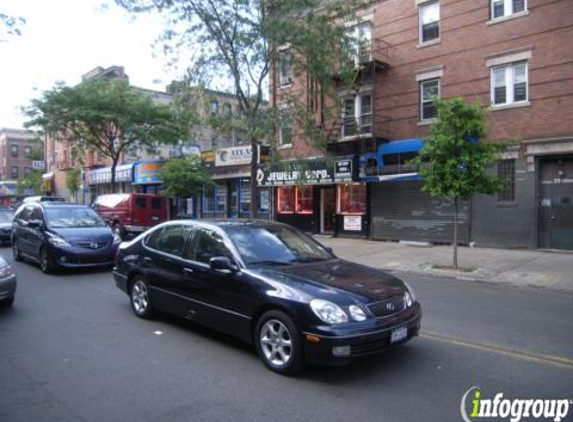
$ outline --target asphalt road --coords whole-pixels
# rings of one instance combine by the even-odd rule
[[[34,264],[14,263],[20,282],[14,308],[0,310],[0,422],[75,421],[250,421],[440,421],[460,421],[460,400],[471,386],[480,386],[484,399],[500,392],[509,398],[573,399],[573,297],[559,293],[415,276],[403,276],[415,289],[424,309],[422,335],[406,345],[370,359],[339,368],[312,367],[296,378],[283,377],[267,371],[250,347],[223,335],[165,316],[152,321],[139,320],[131,312],[127,297],[116,288],[109,272],[90,272],[44,276]],[[11,261],[11,249],[2,248],[0,252]],[[567,420],[573,420],[572,404]]]

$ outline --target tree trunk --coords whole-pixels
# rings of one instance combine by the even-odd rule
[[[458,227],[458,198],[454,196],[454,237],[453,244],[454,248],[453,255],[453,265],[454,269],[458,269],[458,254],[457,243],[458,235],[457,237]]]
[[[251,193],[250,212],[250,218],[257,218],[258,210],[258,190],[256,176],[257,176],[258,154],[258,142],[254,138],[251,142],[252,153],[250,173],[250,189]]]
[[[116,193],[116,174],[117,160],[115,160],[112,162],[111,171],[111,193]]]

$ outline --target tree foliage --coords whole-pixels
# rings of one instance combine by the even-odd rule
[[[18,195],[22,195],[27,187],[32,190],[35,195],[38,195],[42,193],[42,176],[43,172],[38,170],[32,170],[29,174],[22,178],[18,179],[16,187],[16,191]]]
[[[324,98],[331,87],[333,70],[345,31],[344,21],[352,15],[358,0],[336,1],[302,0],[178,0],[116,0],[117,4],[132,12],[161,12],[169,23],[162,38],[165,52],[178,61],[178,53],[192,51],[192,56],[181,59],[189,62],[188,74],[196,83],[225,85],[228,81],[230,90],[238,99],[240,122],[252,147],[251,180],[255,180],[258,160],[257,145],[281,124],[281,113],[267,111],[265,98],[269,90],[269,76],[273,63],[277,62],[279,49],[288,48],[292,55],[296,69],[304,73],[315,89],[312,94],[314,104],[309,104],[307,95],[300,90],[286,102],[301,125],[321,125],[322,121],[315,118],[318,102],[325,103]],[[321,130],[309,130],[300,131],[318,145],[324,145]],[[257,205],[256,183],[251,183],[251,216],[256,216]]]
[[[149,96],[138,90],[129,86],[127,81],[119,79],[93,78],[74,87],[58,86],[44,93],[42,97],[32,101],[32,105],[24,110],[30,119],[25,126],[38,126],[59,140],[73,143],[72,147],[78,150],[98,151],[111,160],[112,190],[115,191],[115,168],[126,149],[135,146],[155,147],[159,144],[174,144],[182,136],[182,132],[186,125],[183,121],[184,117],[175,113],[169,106],[155,103]]]
[[[74,169],[69,169],[66,173],[66,186],[71,196],[77,200],[76,196],[77,192],[80,187],[80,181],[81,169],[77,168],[72,168]]]
[[[186,198],[199,195],[205,187],[213,186],[213,183],[207,170],[199,157],[193,156],[185,158],[174,158],[170,160],[160,169],[159,176],[161,178],[165,196],[172,198]]]
[[[470,200],[474,194],[480,193],[490,195],[500,191],[505,183],[487,171],[499,158],[502,151],[508,147],[508,143],[486,143],[488,132],[486,126],[486,113],[480,103],[467,104],[461,97],[447,100],[434,100],[438,110],[438,120],[431,126],[429,138],[425,140],[425,145],[418,157],[411,162],[418,167],[418,172],[423,178],[424,182],[422,190],[435,197],[444,198],[450,198],[454,200],[454,267],[457,268],[457,238],[458,200]]]
[[[0,42],[5,41],[5,35],[14,35],[18,36],[21,35],[21,28],[26,22],[24,18],[20,17],[7,15],[3,13],[0,13]]]

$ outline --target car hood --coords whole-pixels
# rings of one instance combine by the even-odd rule
[[[362,265],[337,259],[322,262],[294,264],[289,266],[271,268],[267,267],[261,269],[257,272],[269,279],[277,281],[302,291],[314,297],[327,298],[331,296],[336,296],[343,291],[352,293],[356,300],[367,303],[381,300],[404,293],[406,288],[403,282],[399,279],[386,272]]]
[[[55,234],[72,243],[91,242],[95,242],[99,243],[104,242],[111,242],[113,235],[109,227],[105,226],[106,227],[72,228],[50,228],[50,232]]]
[[[12,227],[12,223],[10,222],[2,222],[4,223],[0,223],[0,229],[11,229]]]

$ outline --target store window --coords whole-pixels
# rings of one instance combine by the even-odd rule
[[[366,214],[366,185],[362,184],[346,184],[344,185],[339,185],[338,188],[337,214],[342,215],[362,215]]]
[[[306,186],[304,187],[297,187],[295,193],[295,210],[297,214],[313,214],[313,190],[312,186]]]
[[[215,210],[215,189],[213,188],[206,188],[204,192],[203,200],[202,205],[202,211],[205,212],[214,212]]]
[[[225,213],[227,209],[227,186],[225,185],[217,185],[216,190],[216,204],[215,204],[217,213]]]
[[[241,180],[240,199],[240,211],[241,215],[248,215],[250,211],[251,197],[251,186],[248,179],[244,180]]]
[[[288,187],[277,187],[277,212],[281,214],[293,214],[295,210],[295,193],[296,187],[292,186]]]

